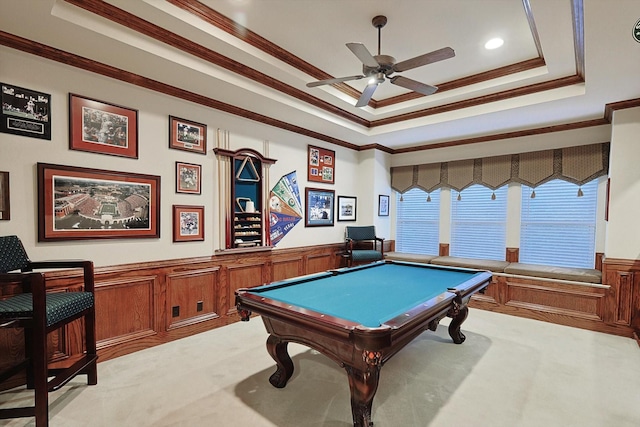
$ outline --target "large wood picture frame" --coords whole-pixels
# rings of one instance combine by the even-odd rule
[[[136,110],[84,97],[74,94],[69,94],[69,149],[138,159],[138,111]]]
[[[38,241],[86,239],[131,238],[160,238],[160,176],[41,163],[37,163],[38,183]]]

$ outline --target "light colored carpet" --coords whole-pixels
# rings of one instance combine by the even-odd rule
[[[395,356],[382,368],[379,388],[373,403],[373,420],[376,426],[483,427],[640,427],[640,347],[630,339],[472,309],[462,328],[468,339],[461,345],[453,344],[446,331],[446,319],[436,332],[427,331]],[[274,363],[265,349],[266,332],[260,318],[254,318],[248,323],[238,323],[99,364],[98,386],[87,387],[80,378],[51,396],[50,417],[52,427],[127,426],[220,426],[289,427],[312,426],[345,427],[352,425],[347,378],[344,370],[322,355],[303,346],[290,344],[290,353],[295,363],[295,374],[283,390],[269,385],[268,378],[274,370]],[[29,402],[23,389],[0,394],[0,406]],[[33,419],[0,420],[2,426],[34,426]]]

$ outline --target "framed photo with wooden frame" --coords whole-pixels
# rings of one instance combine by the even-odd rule
[[[337,196],[337,221],[356,221],[357,197],[341,196]]]
[[[379,199],[378,216],[389,216],[389,206],[390,196],[388,195],[379,195]]]
[[[0,171],[0,220],[10,220],[10,195],[9,176],[9,172],[4,172]]]
[[[173,242],[196,241],[204,241],[204,206],[173,205]]]
[[[313,182],[319,182],[323,183],[334,184],[335,176],[335,151],[309,145],[308,148],[308,181]]]
[[[0,96],[2,104],[2,109],[0,112],[0,132],[42,139],[51,140],[51,95],[44,93],[11,85],[5,83],[1,83],[2,89]]]
[[[201,165],[181,162],[176,161],[176,193],[201,194]]]
[[[84,97],[74,94],[69,94],[69,149],[138,159],[138,111],[136,110]]]
[[[334,226],[334,204],[335,192],[332,190],[328,190],[313,188],[305,188],[305,227],[320,226]]]
[[[38,183],[38,241],[45,241],[88,239],[131,238],[160,238],[160,176],[41,163],[37,163]]]
[[[169,116],[169,148],[187,151],[206,155],[207,131],[207,125],[172,116]]]

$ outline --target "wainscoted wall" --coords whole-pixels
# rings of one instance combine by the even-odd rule
[[[276,250],[261,249],[239,252],[225,251],[210,257],[200,257],[95,268],[96,323],[99,358],[103,361],[225,325],[239,320],[235,307],[234,292],[239,288],[256,286],[270,282],[341,267],[343,245],[335,244]],[[50,335],[50,359],[63,360],[82,352],[81,325],[79,321],[70,326]],[[0,334],[0,367],[23,357],[23,337],[20,329],[1,329]],[[64,292],[78,287],[81,280],[80,272],[68,271],[47,273],[49,290]],[[0,298],[15,293],[16,289],[0,288]],[[9,387],[24,383],[24,376],[14,378]]]
[[[97,337],[100,361],[106,360],[239,321],[234,304],[234,293],[237,289],[342,267],[342,243],[286,249],[242,251],[226,251],[210,257],[199,257],[96,268]],[[638,338],[640,330],[640,266],[639,260],[605,259],[603,263],[603,286],[587,286],[536,278],[516,277],[496,274],[486,292],[472,297],[471,307],[618,335]],[[50,336],[51,358],[55,360],[67,359],[82,351],[81,326],[79,322]],[[2,329],[0,333],[0,367],[23,356],[23,339],[20,330]],[[78,271],[48,272],[48,281],[51,292],[77,289],[81,279]],[[0,298],[16,291],[7,287],[0,289]],[[385,251],[393,250],[394,241],[385,241]],[[17,376],[9,386],[18,385],[25,379]]]
[[[483,309],[611,334],[632,337],[640,344],[640,261],[634,260],[606,259],[602,260],[603,285],[578,284],[539,278],[494,274],[491,284],[484,294],[478,294],[473,297],[471,307]]]

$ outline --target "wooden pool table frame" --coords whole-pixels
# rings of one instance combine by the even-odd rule
[[[295,370],[287,349],[289,342],[299,343],[314,349],[327,356],[346,370],[350,387],[353,422],[356,427],[372,426],[371,418],[372,402],[378,386],[380,370],[383,364],[426,329],[435,331],[441,319],[447,316],[452,318],[448,331],[455,344],[460,344],[466,340],[460,329],[468,314],[467,304],[473,294],[483,289],[490,283],[492,275],[488,272],[480,272],[468,280],[444,291],[437,296],[392,319],[381,326],[373,328],[260,296],[254,289],[240,289],[236,291],[236,305],[242,320],[248,321],[252,313],[261,315],[267,331],[270,335],[267,340],[267,350],[278,366],[268,381],[277,388],[284,388]],[[286,283],[318,280],[332,275],[352,273],[365,268],[373,268],[383,262],[345,269],[332,270],[328,272],[286,281]],[[416,264],[393,261],[385,261],[393,264],[415,266]],[[441,268],[433,266],[423,266],[427,268]],[[465,270],[446,268],[452,270]]]

